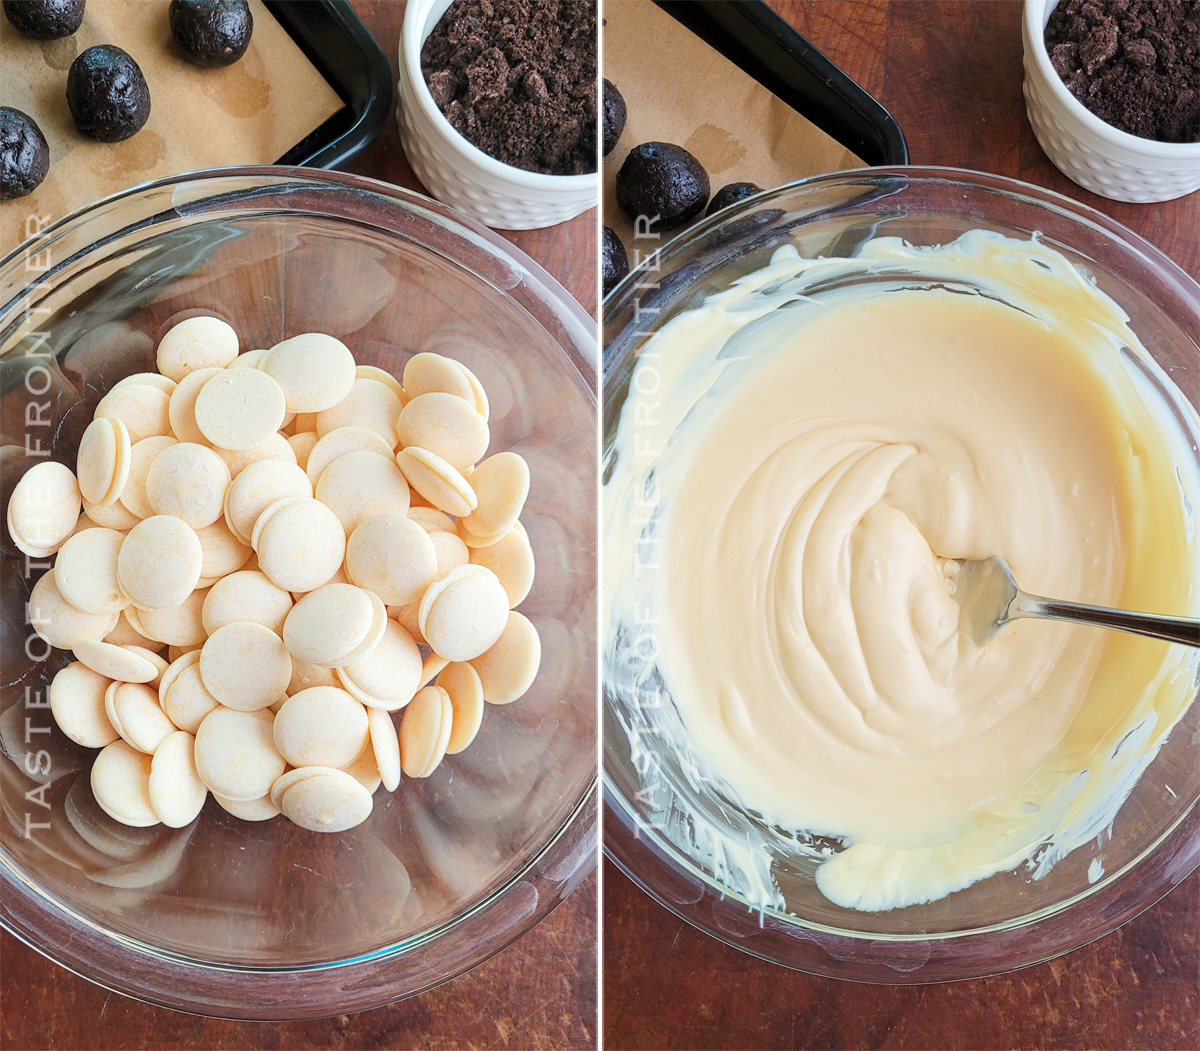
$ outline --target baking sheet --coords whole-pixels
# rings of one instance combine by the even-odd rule
[[[635,248],[648,255],[660,241],[634,240],[632,223],[616,205],[614,178],[630,149],[645,141],[662,141],[680,145],[696,156],[709,173],[712,193],[731,182],[750,181],[765,189],[815,174],[865,166],[865,162],[782,101],[649,0],[609,0],[604,4],[603,51],[604,76],[621,91],[627,105],[627,123],[616,149],[604,159],[603,221],[617,232],[629,252],[631,266],[636,265]]]
[[[204,168],[272,163],[342,108],[344,103],[259,0],[249,0],[255,25],[250,46],[239,62],[222,69],[203,69],[185,61],[175,48],[168,25],[166,0],[90,0],[79,32],[63,40],[43,41],[26,38],[0,18],[0,75],[3,81],[2,103],[28,113],[39,124],[51,148],[50,174],[32,195],[0,203],[0,255],[5,254],[38,228],[98,198],[151,179]],[[137,61],[150,87],[152,115],[136,135],[120,143],[99,143],[81,136],[75,128],[65,99],[67,72],[74,58],[86,48],[102,43],[120,46]]]

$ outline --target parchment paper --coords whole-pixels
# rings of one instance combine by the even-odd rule
[[[863,161],[782,101],[649,0],[609,0],[604,4],[603,51],[604,76],[621,91],[627,106],[627,124],[615,150],[604,159],[603,221],[619,234],[629,253],[631,266],[636,265],[632,223],[615,203],[615,176],[631,148],[646,141],[662,141],[680,145],[697,157],[709,173],[712,193],[731,182],[750,181],[765,189],[814,174],[865,166]],[[644,255],[662,243],[641,240]]]
[[[90,0],[79,32],[63,40],[43,41],[26,38],[0,18],[0,103],[25,111],[39,124],[51,148],[50,174],[32,195],[0,203],[0,256],[25,239],[29,217],[56,220],[84,204],[143,181],[202,168],[272,163],[343,107],[342,101],[259,0],[249,0],[255,25],[250,46],[239,62],[222,69],[202,69],[184,60],[175,47],[168,24],[166,0]],[[99,43],[119,45],[139,63],[151,92],[151,116],[136,135],[120,143],[99,143],[81,136],[75,128],[65,99],[67,72],[77,53]]]

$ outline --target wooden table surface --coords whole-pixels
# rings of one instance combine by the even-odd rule
[[[1115,933],[1056,961],[1000,977],[935,986],[897,987],[871,986],[813,977],[760,962],[697,931],[654,902],[606,861],[604,871],[604,1047],[612,1049],[802,1048],[991,1049],[1019,1048],[1194,1049],[1200,1045],[1200,873],[1195,873],[1163,900]],[[772,6],[885,105],[905,130],[913,163],[960,166],[1015,177],[1062,192],[1106,212],[1154,243],[1194,276],[1200,276],[1200,194],[1164,204],[1128,205],[1096,197],[1062,177],[1040,150],[1025,117],[1022,95],[1021,4],[1012,0],[819,0],[772,0]]]
[[[7,934],[0,935],[0,1046],[4,1051],[140,1049],[312,1049],[434,1048],[579,1049],[596,1047],[597,879],[593,873],[567,901],[513,945],[483,965],[430,992],[379,1010],[316,1021],[277,1024],[243,1023],[206,1019],[155,1008],[100,988],[55,965]],[[553,275],[594,315],[597,301],[597,213],[593,210],[567,223],[545,230],[503,233]],[[394,119],[390,119],[379,138],[345,170],[422,191],[406,160]],[[394,75],[404,7],[402,0],[350,0],[387,55]]]

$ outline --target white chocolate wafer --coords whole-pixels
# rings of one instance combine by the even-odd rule
[[[363,521],[375,514],[390,513],[407,514],[409,507],[409,487],[400,469],[392,459],[373,452],[357,451],[342,456],[331,462],[322,473],[316,485],[314,496],[333,510],[348,535]]]
[[[255,548],[261,570],[277,585],[291,592],[308,592],[328,582],[340,568],[346,552],[346,535],[335,514],[321,502],[308,498],[289,502],[274,512],[263,526]]]
[[[117,581],[117,561],[126,535],[116,530],[96,527],[73,535],[61,546],[55,565],[55,580],[60,593],[70,604],[86,613],[109,614],[122,610],[128,603],[120,594]]]
[[[233,801],[213,792],[213,797],[221,807],[233,816],[241,820],[257,822],[267,820],[279,815],[280,811],[271,801],[269,794],[256,800],[244,801]]]
[[[478,500],[478,507],[461,521],[466,530],[478,537],[486,537],[507,532],[519,518],[529,492],[530,476],[527,462],[517,453],[501,452],[478,464],[472,476],[471,483]]]
[[[316,687],[290,696],[279,710],[274,723],[274,737],[277,749],[289,763],[297,767],[310,766],[329,766],[340,768],[348,764],[360,753],[368,739],[368,721],[366,709],[345,691],[335,687]]]
[[[474,463],[485,453],[490,439],[487,423],[475,409],[473,403],[451,394],[436,392],[411,398],[401,411],[397,421],[397,431],[401,447],[416,446],[430,451],[460,470]]]
[[[421,683],[422,687],[431,684],[450,662],[432,651],[424,660],[422,666]]]
[[[55,570],[51,569],[42,575],[34,585],[28,601],[28,612],[30,624],[38,635],[53,647],[66,650],[71,649],[82,639],[101,640],[114,628],[120,614],[92,614],[81,611],[72,606],[63,598],[56,585]]]
[[[239,570],[249,559],[252,553],[251,548],[239,541],[223,520],[219,520],[196,531],[201,543],[203,553],[202,574],[201,580],[217,580]]]
[[[281,433],[274,433],[266,438],[262,443],[248,450],[229,450],[218,448],[213,449],[226,464],[230,471],[231,477],[236,478],[246,467],[261,460],[281,460],[291,463],[298,463],[295,452],[285,436]]]
[[[119,735],[109,721],[105,712],[104,699],[110,680],[78,662],[74,662],[56,672],[49,689],[49,703],[56,723],[66,736],[79,745],[90,748],[101,748],[118,739]]]
[[[349,453],[360,451],[373,452],[391,459],[393,451],[384,438],[370,428],[355,426],[346,426],[329,432],[318,440],[309,452],[305,469],[314,486],[325,469],[336,459]]]
[[[140,518],[125,507],[119,498],[109,505],[98,505],[84,499],[82,503],[83,509],[89,519],[99,526],[114,529],[121,531],[126,531],[136,525]],[[129,478],[127,469],[125,477]]]
[[[307,333],[293,337],[275,345],[260,363],[261,370],[274,379],[283,390],[288,411],[315,413],[335,406],[349,394],[355,381],[355,364],[353,356],[343,343],[333,337],[319,333]]]
[[[394,605],[387,607],[389,616],[397,622],[410,636],[416,642],[420,645],[427,645],[420,632],[419,621],[419,609],[420,605],[419,601],[399,606]]]
[[[172,828],[182,828],[198,816],[204,805],[208,792],[195,767],[193,734],[178,730],[166,736],[154,752],[148,786],[150,802],[155,813],[163,824]]]
[[[224,625],[211,634],[203,645],[199,666],[205,688],[224,706],[243,712],[253,712],[268,706],[284,694],[291,678],[291,661],[282,639],[267,627],[250,621],[241,621]]]
[[[120,823],[136,827],[146,827],[158,824],[159,820],[153,809],[149,795],[149,781],[152,760],[150,755],[139,752],[123,741],[118,740],[107,745],[97,756],[90,773],[90,782],[94,798],[104,812]]]
[[[471,550],[487,548],[499,542],[507,534],[508,530],[502,530],[490,535],[478,536],[466,528],[465,519],[458,519],[456,523],[455,532]]]
[[[126,535],[118,557],[118,579],[121,589],[139,609],[156,610],[181,604],[192,592],[199,580],[203,557],[200,541],[194,530],[180,519],[160,514],[142,521]]]
[[[160,704],[166,714],[177,727],[194,735],[206,716],[220,704],[204,687],[198,664],[200,651],[192,651],[196,656],[196,660],[180,669],[173,678],[168,687],[160,690]]]
[[[438,532],[455,532],[455,522],[453,518],[438,509],[431,507],[410,506],[408,517],[419,525],[427,532],[431,534]]]
[[[310,454],[320,439],[315,431],[298,433],[288,437],[287,441],[295,456],[297,464],[303,469],[307,469]]]
[[[471,405],[475,405],[474,392],[465,372],[457,361],[439,354],[430,352],[420,352],[406,362],[403,372],[403,385],[407,398],[411,400],[424,394],[438,392],[448,393],[464,399]]]
[[[312,486],[306,473],[296,465],[281,459],[264,459],[245,467],[230,484],[225,510],[226,522],[237,537],[249,540],[258,517],[268,506],[283,498],[293,496],[312,497]]]
[[[184,668],[198,663],[200,656],[200,648],[188,650],[171,658],[167,669],[162,673],[158,688],[160,695],[160,700],[168,694],[172,684]]]
[[[202,368],[212,367],[225,368],[238,356],[239,344],[237,334],[229,324],[213,316],[196,316],[175,324],[160,340],[156,354],[158,371],[179,383],[190,373]]]
[[[107,418],[95,418],[88,426],[81,438],[77,456],[76,471],[80,493],[94,503],[104,502],[114,482],[118,463],[118,442],[117,429],[114,421]]]
[[[251,350],[243,351],[226,366],[227,369],[250,368],[257,368],[259,364],[268,352],[266,349],[253,349]]]
[[[144,635],[139,629],[135,628],[123,611],[116,626],[102,640],[116,645],[127,646],[133,645],[151,650],[160,646],[159,642]]]
[[[373,794],[380,786],[382,779],[370,740],[366,744],[355,760],[341,769],[348,773],[365,788],[367,792]]]
[[[449,514],[460,516],[469,515],[477,505],[477,498],[470,484],[459,471],[443,459],[430,451],[416,446],[408,446],[396,454],[396,461],[406,480],[415,489],[435,507]]]
[[[261,571],[242,571],[228,575],[213,585],[204,601],[202,618],[204,630],[210,635],[224,625],[240,621],[252,621],[263,625],[278,635],[282,635],[285,620],[293,605],[292,594],[274,585]]]
[[[389,372],[376,366],[360,364],[356,366],[356,378],[363,379],[372,379],[382,383],[394,392],[403,404],[404,393],[400,381]]]
[[[126,646],[125,648],[150,662],[155,668],[155,676],[145,683],[157,692],[161,684],[161,678],[169,666],[169,662],[157,652],[144,646],[135,644]],[[159,645],[155,641],[150,645]]]
[[[113,389],[124,384],[135,384],[139,383],[156,387],[169,395],[173,392],[177,385],[175,381],[169,377],[157,372],[140,372],[122,378],[114,385]]]
[[[151,436],[133,444],[130,454],[130,468],[119,501],[127,510],[141,519],[152,517],[155,513],[149,502],[146,490],[146,481],[153,462],[159,454],[177,443],[175,438],[168,436]]]
[[[194,410],[196,423],[209,442],[221,448],[238,451],[256,447],[279,429],[286,413],[283,391],[271,376],[256,369],[224,370],[204,384],[197,397]]]
[[[349,394],[336,405],[316,414],[317,433],[322,437],[334,430],[347,426],[361,426],[375,431],[394,449],[397,443],[396,423],[401,409],[400,398],[390,387],[374,379],[356,378]]]
[[[401,777],[401,763],[398,733],[388,712],[381,709],[367,709],[371,745],[377,769],[384,787],[389,793],[398,787]]]
[[[470,662],[480,676],[486,701],[495,704],[507,704],[517,699],[526,692],[536,677],[540,665],[541,653],[540,638],[534,625],[520,613],[511,610],[505,629],[495,644],[485,653]]]
[[[106,714],[115,729],[130,746],[151,755],[164,737],[177,729],[160,707],[157,692],[145,684],[118,682],[113,683],[106,691],[105,702]]]
[[[495,573],[508,596],[510,608],[515,608],[526,598],[532,587],[535,571],[534,555],[525,529],[518,520],[499,541],[487,547],[470,549],[469,560],[474,564],[481,565]]]
[[[203,625],[202,614],[208,591],[198,587],[190,593],[182,603],[159,610],[137,610],[134,615],[141,630],[150,638],[157,642],[177,647],[201,646],[208,634]]]
[[[216,366],[194,370],[180,382],[170,397],[169,418],[172,432],[179,441],[200,444],[208,443],[195,418],[195,405],[200,392],[208,381],[222,374],[225,370]]]
[[[437,562],[435,549],[426,532],[405,515],[391,513],[372,516],[361,523],[350,537],[345,549],[345,569],[352,582],[373,592],[389,605],[402,605],[415,600],[433,582]]]
[[[449,660],[459,662],[470,660],[486,652],[500,637],[506,626],[509,609],[507,595],[494,573],[481,566],[469,564],[456,567],[430,585],[421,601],[417,620],[422,634],[435,653]]]
[[[347,655],[325,666],[336,669],[361,661],[375,650],[384,637],[389,620],[385,604],[372,592],[368,591],[367,595],[372,604],[373,612],[372,625],[362,643]]]
[[[328,584],[313,591],[299,599],[286,618],[282,637],[288,650],[294,657],[315,665],[325,666],[350,654],[366,640],[374,625],[375,609],[369,594],[362,589],[350,584]]]
[[[155,663],[136,651],[127,648],[93,640],[80,639],[73,649],[78,661],[94,672],[109,679],[130,683],[149,683],[159,677],[160,670]]]
[[[320,767],[300,767],[286,770],[270,787],[269,798],[272,804],[278,807],[285,792],[296,783],[307,778],[323,772],[330,768]]]
[[[470,551],[462,540],[454,533],[442,531],[437,531],[429,534],[431,541],[434,545],[437,558],[437,577],[443,576],[452,569],[458,566],[467,564],[470,560]]]
[[[219,707],[205,717],[196,734],[195,760],[198,773],[210,791],[234,802],[246,802],[260,799],[269,793],[273,784],[284,771],[286,764],[273,743],[273,714],[265,711],[245,712]]]
[[[172,515],[184,521],[196,531],[211,525],[222,517],[225,492],[232,479],[228,467],[214,451],[206,446],[188,442],[178,442],[159,453],[151,464],[145,480],[147,502],[155,514]]]
[[[474,373],[462,362],[456,362],[467,377],[474,394],[476,409],[487,422],[490,417],[490,405],[485,389]]]
[[[297,657],[293,653],[292,658],[293,673],[287,691],[287,695],[292,695],[306,689],[318,686],[325,686],[336,687],[340,685],[338,677],[334,669],[323,667]]]
[[[121,420],[113,418],[108,421],[116,437],[116,460],[113,474],[109,488],[103,499],[97,502],[106,508],[116,505],[125,488],[132,462],[132,442],[127,428]]]
[[[319,773],[299,780],[284,792],[280,800],[281,811],[294,823],[310,831],[330,833],[344,831],[365,821],[371,812],[373,803],[371,794],[352,776],[341,770],[324,769]]]
[[[156,387],[141,383],[117,384],[96,406],[94,416],[120,419],[127,428],[130,440],[133,445],[147,437],[167,435],[171,433],[169,414],[170,395]]]
[[[14,488],[7,507],[7,521],[13,541],[22,552],[36,558],[42,558],[55,551],[72,535],[78,522],[81,510],[81,496],[75,476],[64,464],[48,460],[37,464],[24,473]]]
[[[453,709],[449,694],[438,686],[428,686],[419,691],[404,711],[399,731],[399,741],[403,773],[409,777],[422,778],[430,776],[444,758],[452,729]]]
[[[450,698],[453,710],[452,730],[447,748],[447,754],[456,754],[464,750],[474,739],[481,725],[484,709],[484,696],[481,681],[475,669],[469,663],[451,663],[439,674],[436,684],[447,692]]]
[[[407,632],[397,622],[387,619],[382,639],[369,653],[358,661],[336,669],[337,678],[352,694],[369,707],[395,711],[408,703],[420,685],[422,661],[418,646]]]

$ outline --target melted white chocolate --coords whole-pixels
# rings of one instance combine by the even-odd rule
[[[976,230],[950,245],[919,250],[889,237],[868,242],[855,259],[803,260],[788,246],[764,269],[668,322],[643,349],[615,440],[613,473],[606,486],[608,623],[657,622],[657,665],[691,739],[679,744],[702,773],[768,822],[850,843],[816,870],[819,889],[839,905],[873,911],[933,900],[1027,859],[1045,842],[1060,854],[1086,841],[1110,820],[1193,696],[1194,654],[1183,647],[1079,626],[1020,619],[982,649],[959,633],[953,559],[1003,555],[1025,591],[1086,602],[1181,615],[1200,614],[1200,555],[1191,514],[1200,494],[1193,457],[1173,412],[1197,427],[1196,411],[1174,389],[1170,406],[1148,385],[1140,365],[1172,387],[1138,342],[1120,308],[1054,250]],[[659,512],[660,567],[644,590],[621,584],[637,534],[628,493],[644,493],[651,462]],[[896,270],[913,278],[852,282],[809,300],[813,283]],[[656,412],[645,416],[649,371],[653,369]]]

